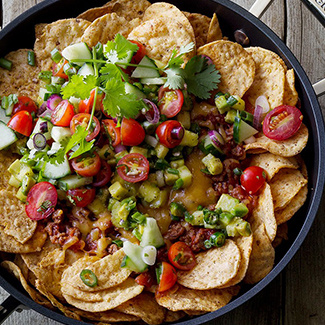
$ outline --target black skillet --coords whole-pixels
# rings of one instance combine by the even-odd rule
[[[205,14],[211,17],[215,11],[218,15],[223,32],[230,40],[234,40],[234,31],[241,29],[246,33],[250,40],[250,46],[260,46],[275,52],[280,55],[289,68],[294,68],[296,75],[296,85],[303,108],[304,120],[310,132],[309,142],[303,153],[309,173],[309,192],[307,201],[303,207],[297,214],[289,226],[290,235],[287,243],[276,250],[276,260],[275,267],[264,279],[254,286],[244,286],[239,295],[231,303],[217,311],[179,323],[189,325],[203,323],[214,319],[236,308],[254,296],[264,288],[280,273],[300,247],[308,232],[316,215],[321,200],[325,179],[325,154],[324,145],[322,150],[321,145],[325,138],[325,133],[323,119],[314,89],[298,61],[280,39],[264,24],[257,18],[239,6],[227,0],[172,0],[171,2],[182,10]],[[102,5],[106,0],[88,0],[46,0],[20,16],[3,29],[0,33],[0,57],[11,51],[21,48],[32,48],[34,41],[34,27],[36,23],[52,22],[59,19],[74,17],[88,8]],[[57,311],[53,311],[42,306],[31,300],[18,281],[13,278],[1,269],[0,284],[11,296],[0,307],[0,324],[15,310],[20,310],[27,307],[63,324],[78,325],[86,325],[87,323],[67,318]],[[319,19],[325,25],[325,19],[322,12],[322,7],[317,8],[317,0],[303,0],[316,12]],[[260,7],[254,12],[256,16],[260,16],[268,0],[259,1]],[[317,87],[319,94],[324,88],[322,82]]]

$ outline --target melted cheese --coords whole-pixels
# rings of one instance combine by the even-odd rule
[[[218,113],[218,111],[216,107],[211,105],[206,102],[196,103],[195,101],[194,106],[191,112],[191,118],[192,120],[196,118],[197,116],[201,115],[206,116],[211,113],[215,115],[219,114]]]

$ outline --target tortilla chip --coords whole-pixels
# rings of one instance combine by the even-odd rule
[[[9,60],[13,63],[11,71],[1,68],[0,69],[0,97],[5,96],[12,94],[16,94],[22,96],[27,96],[35,100],[37,99],[39,91],[40,85],[40,81],[38,78],[40,71],[39,64],[40,60],[36,60],[36,65],[34,66],[29,65],[27,59],[28,51],[32,51],[27,49],[19,49],[19,50],[11,52],[4,57]]]
[[[178,283],[188,288],[201,290],[212,289],[222,287],[229,283],[237,274],[241,263],[241,254],[239,249],[235,242],[229,239],[227,239],[224,246],[218,248],[214,248],[200,253],[196,255],[197,265],[190,271],[177,271],[178,280],[177,278]],[[183,308],[187,310],[191,308]]]
[[[208,312],[217,310],[226,305],[232,298],[232,297],[238,293],[238,287],[234,287],[225,289],[197,290],[194,290],[179,286],[177,290],[173,288],[165,292],[156,294],[156,299],[159,305],[171,310],[174,311],[184,310],[189,311],[193,310],[196,311],[203,311]]]
[[[216,13],[214,13],[211,21],[209,27],[207,35],[207,43],[213,42],[218,40],[222,40],[223,38],[222,31],[221,31],[218,19]]]
[[[283,240],[288,240],[288,227],[287,223],[282,223],[284,224],[279,225],[277,230],[277,234],[275,239],[272,243],[272,246],[275,248],[281,244]]]
[[[285,208],[287,206],[300,190],[301,188],[307,184],[307,181],[299,170],[289,169],[281,169],[275,176],[270,183],[271,190],[273,198],[275,211]]]
[[[42,36],[43,30],[47,24],[43,23],[41,23],[36,25],[35,26],[35,39],[36,39],[40,38],[41,34]]]
[[[307,198],[308,191],[308,187],[309,186],[305,185],[299,191],[292,199],[286,207],[282,209],[275,211],[275,217],[278,225],[280,225],[290,220],[297,211],[302,207],[305,202]]]
[[[142,292],[144,287],[137,284],[133,279],[129,278],[127,280],[117,286],[94,293],[84,292],[76,289],[73,296],[65,294],[65,290],[67,286],[62,282],[62,291],[64,296],[68,303],[82,310],[92,312],[100,312],[112,309],[117,307],[123,303],[133,298],[138,295]]]
[[[272,140],[268,138],[261,132],[258,135],[255,142],[245,145],[245,149],[247,153],[251,153],[251,150],[262,149],[266,150],[276,155],[284,157],[292,157],[300,153],[305,147],[307,143],[308,139],[308,130],[306,126],[302,124],[299,130],[290,138],[286,140],[280,141]]]
[[[121,33],[126,38],[132,30],[142,22],[138,18],[134,21],[130,22],[124,18],[116,15],[115,13],[109,13],[93,21],[91,25],[86,29],[84,34],[81,39],[81,41],[87,43],[88,46],[91,47],[95,46],[98,42],[105,44],[109,41],[113,40],[117,33]]]
[[[166,312],[164,322],[175,322],[186,316],[186,313],[181,311],[172,311],[167,309]]]
[[[91,292],[98,291],[110,288],[115,286],[123,282],[128,278],[131,273],[131,271],[126,268],[121,268],[120,266],[125,255],[124,251],[120,249],[112,255],[108,255],[101,259],[90,257],[85,257],[77,261],[70,267],[66,269],[62,277],[62,282],[68,283],[75,288],[82,291],[87,291]],[[90,270],[97,276],[98,285],[94,287],[90,287],[84,284],[80,277],[80,272],[86,268]],[[73,294],[66,291],[67,294]]]
[[[11,174],[7,171],[8,167],[20,156],[18,156],[12,153],[8,150],[4,150],[0,151],[0,166],[2,173],[1,171],[0,178],[0,190],[2,189],[6,189],[15,193],[17,189],[11,186],[8,186],[9,178],[10,180]]]
[[[185,313],[190,316],[197,316],[202,315],[206,313],[205,311],[201,311],[191,310],[193,311],[189,310],[185,310]]]
[[[202,46],[207,43],[207,36],[211,20],[212,19],[204,15],[197,13],[192,13],[184,12],[182,13],[186,16],[193,28],[196,42],[196,46],[197,48]]]
[[[248,268],[244,280],[244,282],[251,284],[255,284],[261,280],[272,270],[274,263],[275,256],[275,252],[270,240],[265,230],[264,224],[256,225],[252,224],[253,234],[253,245]]]
[[[1,211],[0,222],[1,226],[5,227],[3,231],[8,235],[12,236],[19,242],[23,244],[27,242],[31,238],[35,232],[37,226],[37,222],[30,219],[27,215],[25,211],[25,204],[18,199],[13,193],[6,190],[0,190],[0,206],[2,207]]]
[[[291,69],[286,72],[285,87],[284,98],[283,102],[285,105],[296,106],[296,105],[298,101],[298,94],[295,88],[295,78],[294,71],[295,70]]]
[[[186,27],[171,17],[166,17],[164,18],[157,18],[146,21],[137,27],[129,34],[128,39],[138,41],[146,46],[147,54],[150,58],[158,61],[163,65],[167,64],[173,50],[180,50],[180,47],[187,45],[192,42],[195,43],[195,38],[187,31]],[[195,50],[188,53],[183,56],[185,63],[186,62],[195,55]]]
[[[14,259],[14,263],[18,266],[21,271],[23,275],[26,280],[28,279],[28,276],[29,270],[26,264],[23,260],[20,254],[16,254]]]
[[[209,56],[213,61],[221,76],[221,81],[218,86],[218,90],[224,93],[228,92],[233,95],[237,95],[241,98],[253,82],[255,74],[255,63],[251,56],[245,51],[241,45],[229,41],[219,40],[205,45],[199,48],[197,52],[198,55],[204,54]]]
[[[264,169],[267,175],[267,180],[270,181],[279,170],[283,168],[287,168],[298,169],[299,165],[294,157],[288,158],[283,157],[275,155],[271,153],[267,153],[263,154],[255,155],[251,158],[250,166],[258,166]]]
[[[255,106],[255,102],[258,97],[262,95],[266,96],[270,106],[272,109],[283,104],[284,91],[285,81],[285,71],[282,65],[278,59],[278,55],[268,50],[258,47],[251,47],[246,49],[246,51],[251,54],[255,62],[256,66],[256,72],[254,81],[252,85],[248,90],[246,94],[247,98],[251,105]]]
[[[116,310],[122,312],[133,315],[139,317],[148,324],[157,325],[161,324],[164,320],[165,316],[165,309],[157,303],[153,294],[145,292],[142,292],[141,294],[117,307]]]
[[[40,227],[36,229],[34,235],[26,243],[22,244],[16,240],[11,236],[7,235],[4,231],[4,227],[0,226],[0,251],[10,253],[17,253],[15,254],[24,253],[31,253],[40,251],[45,242],[47,237],[47,233],[43,231]]]
[[[80,19],[66,19],[62,20],[59,20],[45,26],[42,33],[36,41],[34,47],[35,54],[38,61],[42,70],[50,70],[53,62],[51,58],[51,51],[56,47],[60,52],[66,47],[71,44],[80,42],[81,38],[84,33],[86,29],[90,24],[90,22]],[[28,78],[26,76],[25,80]]]

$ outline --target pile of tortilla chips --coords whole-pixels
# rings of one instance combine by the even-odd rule
[[[27,217],[22,203],[17,199],[8,185],[9,173],[3,171],[0,176],[1,193],[0,198],[1,211],[0,226],[0,251],[17,255],[2,262],[2,266],[18,278],[33,300],[49,308],[56,308],[69,317],[101,324],[119,322],[143,321],[149,324],[160,324],[164,322],[174,322],[183,317],[198,315],[216,310],[226,305],[239,291],[241,282],[252,284],[256,283],[265,277],[273,267],[275,255],[274,247],[287,237],[287,222],[305,202],[307,195],[307,170],[299,154],[306,145],[308,138],[308,130],[303,124],[300,129],[292,138],[280,142],[268,139],[261,133],[257,135],[255,142],[247,144],[245,148],[251,164],[263,167],[267,174],[267,182],[260,192],[257,206],[249,218],[252,230],[252,236],[228,239],[223,247],[210,249],[197,255],[197,266],[190,271],[178,271],[178,283],[167,292],[157,293],[148,292],[130,276],[131,271],[119,268],[124,255],[123,249],[101,259],[82,252],[76,253],[51,243],[41,226]],[[144,44],[150,57],[163,65],[167,63],[172,50],[193,42],[197,45],[185,58],[185,62],[197,54],[206,54],[212,59],[221,75],[220,91],[240,96],[245,95],[253,106],[257,97],[265,94],[272,108],[283,104],[296,105],[298,98],[294,85],[294,71],[288,69],[278,55],[268,50],[257,47],[246,48],[223,37],[216,14],[212,18],[196,13],[182,12],[173,5],[166,3],[151,4],[145,0],[113,0],[102,7],[89,9],[76,18],[59,20],[50,24],[36,25],[36,41],[34,47],[37,65],[33,67],[27,64],[27,49],[22,49],[10,53],[5,57],[14,63],[11,72],[0,68],[0,97],[14,93],[37,99],[40,85],[38,75],[41,70],[51,69],[52,62],[50,53],[56,46],[60,51],[70,44],[84,41],[91,47],[99,42],[106,43],[119,33],[131,40],[136,40]],[[85,285],[80,278],[80,270],[91,269],[98,276],[98,285],[92,288]],[[1,151],[0,156],[1,169],[5,171],[16,157],[8,152]]]

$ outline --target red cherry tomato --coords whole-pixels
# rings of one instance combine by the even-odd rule
[[[139,64],[139,63],[143,58],[146,54],[146,48],[143,44],[139,42],[134,40],[130,40],[130,41],[138,46],[138,51],[134,54],[132,58],[131,63]]]
[[[161,273],[159,281],[158,292],[162,292],[167,290],[174,286],[177,280],[177,276],[176,271],[172,265],[166,262],[162,262],[161,269]]]
[[[183,105],[184,101],[184,97],[182,91],[178,89],[176,90],[169,90],[171,89],[165,87],[161,87],[159,90],[158,95],[159,104],[158,104],[161,114],[165,115],[167,118],[171,118],[177,115],[180,111]]]
[[[54,211],[56,206],[58,197],[56,188],[52,184],[48,182],[40,182],[33,186],[30,190],[27,196],[25,208],[26,213],[29,218],[33,220],[40,220],[48,218]]]
[[[18,96],[18,103],[17,103],[14,105],[12,115],[13,115],[20,111],[27,111],[30,113],[36,113],[38,109],[37,106],[34,101],[30,98],[26,96]]]
[[[196,265],[196,261],[195,256],[191,249],[188,245],[183,242],[178,242],[174,243],[169,249],[168,254],[168,258],[172,265],[181,270],[191,270]]]
[[[79,113],[74,116],[71,120],[70,125],[70,129],[72,133],[75,133],[77,126],[83,126],[81,127],[87,128],[91,115],[87,113]],[[86,139],[88,142],[92,140],[99,134],[100,130],[100,124],[98,120],[95,116],[93,116],[92,123]]]
[[[145,272],[143,273],[142,273],[135,278],[135,281],[140,285],[144,286],[148,288],[153,287],[151,286],[155,285],[155,280],[151,274],[150,272]]]
[[[64,100],[59,103],[51,114],[51,121],[54,125],[59,126],[66,127],[70,125],[71,120],[74,115],[74,109],[73,105],[68,102],[68,100]]]
[[[15,131],[28,137],[32,133],[33,127],[33,119],[31,115],[28,111],[19,111],[11,118],[7,125],[9,127]]]
[[[95,93],[95,89],[93,89],[90,94],[90,96],[88,99],[82,100],[81,100],[79,104],[78,111],[80,113],[91,113],[94,101]],[[103,105],[102,103],[104,96],[104,94],[102,93],[98,93],[96,103],[95,110],[101,110],[103,109]]]
[[[264,184],[266,179],[266,174],[263,168],[256,166],[251,166],[247,168],[246,168],[242,174],[240,178],[241,184],[242,186],[249,194],[253,194],[257,192]]]
[[[113,147],[114,147],[120,144],[121,142],[121,130],[119,126],[118,128],[116,124],[113,120],[109,119],[104,119],[106,120],[102,120],[102,124],[103,128]]]
[[[100,170],[101,166],[101,161],[99,156],[97,153],[93,153],[92,155],[84,157],[77,157],[72,159],[72,166],[75,171],[81,176],[86,177],[92,177],[96,175],[97,175]]]
[[[174,120],[169,120],[160,124],[156,130],[156,133],[159,139],[160,143],[167,147],[168,148],[173,148],[179,145],[181,142],[184,135],[184,129],[180,123],[178,121]]]
[[[295,107],[287,105],[283,105],[275,108],[267,114],[264,120],[263,125],[263,133],[269,138],[274,140],[281,141],[285,140],[293,136],[297,132],[300,127],[302,122],[303,116],[299,109]]]
[[[145,132],[141,125],[136,121],[135,120],[130,118],[130,119],[123,118],[121,125],[121,136],[122,144],[126,146],[136,146],[143,142],[143,141],[145,137]]]
[[[127,182],[134,183],[148,179],[149,169],[149,163],[147,159],[141,154],[137,153],[132,153],[127,155],[120,159],[117,165],[117,171],[120,177]]]
[[[76,189],[72,189],[67,191],[67,193],[70,197],[71,199],[77,207],[85,207],[89,204],[93,202],[94,199],[96,194],[96,190],[92,188],[93,189],[85,189],[80,188]]]
[[[96,176],[95,181],[93,184],[93,186],[98,187],[102,187],[104,186],[110,181],[112,173],[110,165],[108,165],[106,161],[102,160],[101,161],[101,168],[97,175]]]
[[[64,65],[69,62],[63,58],[62,58],[59,63],[54,63],[52,68],[53,76],[62,78],[68,80],[68,74],[67,76],[64,72]]]

